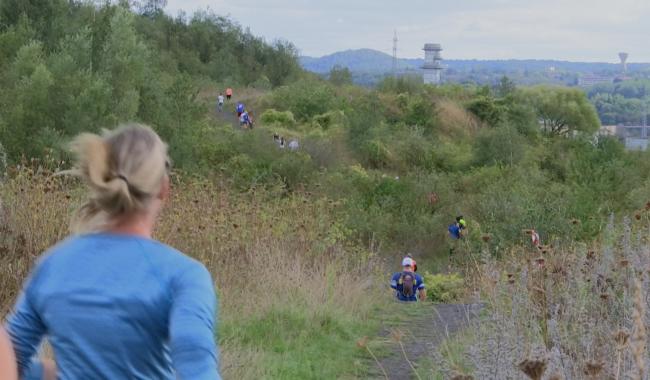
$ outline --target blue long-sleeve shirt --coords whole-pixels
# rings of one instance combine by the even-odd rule
[[[220,379],[218,371],[218,354],[214,339],[214,327],[217,304],[211,276],[202,264],[167,246],[153,240],[133,236],[102,233],[69,238],[53,248],[41,258],[26,283],[7,325],[15,349],[20,372],[25,377],[30,377],[32,360],[43,338],[47,337],[54,350],[58,379]]]

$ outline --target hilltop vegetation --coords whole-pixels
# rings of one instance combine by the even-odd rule
[[[271,45],[245,31],[229,19],[206,12],[198,12],[190,17],[183,15],[173,18],[155,7],[156,1],[146,2],[136,13],[124,2],[114,6],[109,1],[98,7],[87,2],[22,0],[0,2],[0,105],[0,140],[11,161],[42,155],[44,148],[61,152],[62,143],[70,136],[82,131],[97,131],[103,128],[110,128],[123,121],[136,120],[155,125],[167,141],[181,141],[189,126],[196,126],[205,114],[196,101],[199,88],[210,83],[226,83],[230,86],[250,85],[265,88],[280,85],[300,74],[293,45],[280,41]],[[180,142],[171,146],[179,148]]]
[[[64,235],[68,211],[80,202],[80,184],[49,174],[68,167],[67,140],[81,131],[99,131],[131,120],[151,124],[170,145],[176,190],[157,237],[201,259],[216,276],[222,307],[220,341],[223,347],[224,371],[230,378],[317,378],[324,367],[328,378],[363,377],[368,364],[353,344],[376,327],[374,312],[381,304],[384,273],[405,251],[415,253],[422,271],[441,272],[448,268],[447,225],[461,213],[468,222],[468,237],[455,246],[460,269],[478,258],[493,265],[529,242],[522,230],[536,228],[545,242],[578,247],[599,240],[610,220],[643,207],[650,192],[650,153],[627,152],[616,139],[594,136],[600,125],[596,110],[580,89],[548,86],[518,87],[505,77],[495,86],[460,85],[426,86],[411,78],[386,78],[372,90],[351,85],[351,73],[338,67],[327,80],[300,71],[294,48],[286,42],[266,43],[227,19],[207,12],[170,18],[152,0],[135,9],[124,4],[96,6],[60,0],[48,2],[14,0],[0,4],[0,165],[6,174],[0,188],[3,200],[0,216],[2,307],[5,312],[35,257]],[[214,97],[227,86],[235,87],[235,99],[244,101],[257,118],[256,129],[244,131],[233,127],[228,103],[225,116],[214,112]],[[272,137],[274,133],[300,142],[299,150],[280,149]],[[524,264],[514,260],[503,263],[523,268]]]

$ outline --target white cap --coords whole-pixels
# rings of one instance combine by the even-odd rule
[[[411,268],[414,264],[414,263],[413,259],[409,258],[410,257],[405,257],[402,261],[402,266],[411,266]]]

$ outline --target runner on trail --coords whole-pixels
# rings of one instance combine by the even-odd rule
[[[409,257],[405,257],[402,261],[402,272],[395,273],[392,277],[390,285],[396,292],[396,298],[401,301],[412,302],[422,301],[426,299],[425,285],[422,277],[418,274],[414,272],[414,261]]]
[[[227,100],[230,100],[232,96],[233,92],[232,88],[228,87],[230,88],[227,88],[225,92],[226,92],[226,96]]]
[[[222,93],[220,93],[218,97],[218,112],[222,112],[223,110],[224,101],[224,97]]]
[[[539,234],[533,229],[530,230],[531,239],[531,243],[535,248],[539,248],[541,244],[541,242]]]
[[[16,360],[21,379],[42,378],[43,363],[34,360],[45,337],[53,348],[57,371],[64,379],[219,379],[217,350],[214,339],[216,300],[212,277],[203,264],[152,238],[156,222],[170,193],[169,164],[166,145],[151,128],[134,123],[100,135],[85,133],[74,139],[73,148],[77,160],[73,174],[78,175],[88,187],[88,201],[78,210],[72,225],[73,235],[51,248],[40,258],[24,286],[6,326],[16,354]]]
[[[459,243],[463,237],[463,231],[458,217],[448,228],[449,235],[451,239],[449,246],[449,257],[453,256],[455,251],[459,244]]]
[[[462,233],[461,231],[462,229],[460,224],[457,220],[449,226],[448,229],[449,234],[453,241],[454,240],[458,240],[462,238]]]
[[[249,129],[253,129],[254,127],[254,119],[252,111],[247,111],[248,115],[248,125]]]
[[[248,112],[244,111],[245,112],[242,112],[239,118],[240,123],[240,127],[242,127],[246,128],[250,127],[250,118]]]
[[[466,223],[463,216],[461,215],[457,217],[456,220],[458,223],[459,227],[461,231],[461,233],[467,228]]]
[[[415,260],[414,260],[412,255],[409,253],[404,257],[411,259],[413,264],[413,271],[416,272],[417,272],[417,264]]]
[[[238,118],[241,117],[242,113],[245,111],[245,107],[243,103],[239,102],[238,103],[236,107],[237,116]]]

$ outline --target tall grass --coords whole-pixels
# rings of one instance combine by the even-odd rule
[[[462,366],[469,367],[474,378],[591,379],[648,379],[647,364],[649,358],[646,327],[650,321],[647,304],[650,294],[650,214],[647,210],[637,212],[633,220],[627,219],[618,223],[611,220],[601,239],[592,246],[582,244],[548,245],[540,249],[520,248],[504,254],[502,259],[498,261],[486,256],[475,268],[473,280],[487,309],[483,318],[473,321],[470,328],[462,337],[464,350]],[[450,374],[459,365],[457,356],[452,358],[442,352],[434,355],[433,361],[439,364],[432,374]]]
[[[234,193],[227,190],[228,184],[189,176],[176,176],[170,201],[155,232],[156,238],[202,261],[213,274],[220,299],[219,336],[224,377],[228,379],[251,379],[274,378],[292,379],[356,377],[363,376],[367,364],[355,342],[376,327],[370,318],[378,298],[375,261],[372,255],[348,241],[349,233],[336,223],[337,204],[324,198],[315,199],[306,194],[278,197],[269,192]],[[67,223],[72,212],[82,199],[83,189],[75,180],[51,176],[49,171],[28,168],[14,170],[0,188],[2,203],[0,210],[0,305],[3,316],[8,312],[24,279],[35,259],[46,249],[68,235]]]

